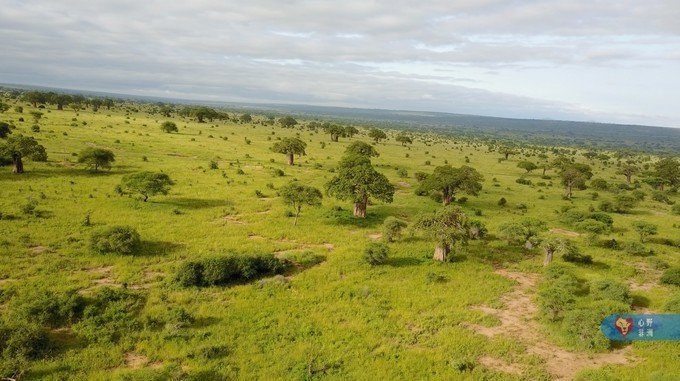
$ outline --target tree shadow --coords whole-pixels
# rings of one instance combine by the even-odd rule
[[[184,247],[184,245],[176,243],[164,241],[143,241],[140,250],[134,256],[152,256],[163,255],[171,253]]]
[[[329,219],[332,224],[343,226],[350,226],[366,228],[372,228],[381,225],[388,214],[384,211],[379,209],[371,212],[369,208],[366,218],[358,218],[354,216],[351,211],[342,209],[333,209],[327,213],[326,218]]]
[[[632,297],[633,299],[632,304],[633,306],[642,307],[649,307],[650,303],[650,299],[644,296],[640,295],[633,295]]]
[[[586,264],[586,266],[599,270],[606,270],[611,268],[611,266],[603,262],[599,261],[593,261],[592,263],[588,264]],[[580,263],[574,263],[578,265]]]
[[[21,174],[12,173],[11,169],[3,170],[0,166],[0,181],[4,180],[21,181],[29,181],[48,178],[57,177],[84,178],[82,177],[93,178],[106,177],[116,175],[126,174],[136,172],[130,169],[122,169],[93,171],[82,168],[70,168],[53,166],[53,167],[30,169]]]
[[[200,209],[220,207],[232,206],[233,202],[229,200],[221,199],[202,199],[183,197],[175,198],[160,201],[154,201],[151,203],[158,204],[163,204],[173,206],[177,208],[190,209]]]

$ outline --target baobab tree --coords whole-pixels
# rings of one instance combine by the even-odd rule
[[[640,169],[636,166],[632,164],[625,164],[617,171],[617,175],[618,174],[625,176],[626,180],[626,181],[629,185],[631,182],[632,176],[640,172]]]
[[[378,157],[379,154],[372,145],[366,143],[361,141],[354,141],[348,146],[345,151],[345,155],[350,155],[354,154],[369,157]]]
[[[385,176],[374,169],[368,157],[361,155],[351,154],[345,156],[339,164],[336,170],[336,176],[327,183],[326,188],[327,195],[333,196],[341,200],[351,200],[354,204],[354,217],[365,218],[368,203],[371,197],[390,204],[392,202],[395,189]]]
[[[270,149],[274,152],[284,154],[287,156],[289,166],[290,165],[294,165],[294,154],[299,156],[307,154],[305,151],[307,144],[301,140],[297,138],[284,138],[280,141],[274,143]]]
[[[374,128],[369,131],[368,136],[372,138],[373,139],[375,143],[379,143],[382,140],[387,139],[387,135],[382,130],[375,128]]]
[[[473,224],[468,218],[460,207],[456,206],[449,206],[438,210],[434,214],[420,216],[414,224],[414,228],[423,232],[435,240],[435,247],[433,259],[439,261],[446,261],[454,246],[457,244],[466,245],[469,239],[474,239],[479,236],[478,231],[486,231],[481,223],[476,220]]]
[[[24,173],[23,158],[27,157],[34,161],[47,161],[46,148],[39,144],[35,138],[21,135],[16,136],[9,136],[5,142],[6,143],[0,145],[0,157],[5,157],[11,160],[14,167],[13,172],[19,174]]]

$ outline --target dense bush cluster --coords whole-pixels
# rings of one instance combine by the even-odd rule
[[[374,266],[383,264],[387,262],[389,254],[389,249],[387,245],[380,243],[370,243],[364,250],[363,257],[364,261],[370,265]]]
[[[115,226],[92,233],[90,244],[92,250],[99,253],[111,253],[129,255],[137,254],[141,247],[141,239],[139,234],[134,228],[127,226]]]
[[[181,265],[176,274],[175,279],[178,284],[184,287],[189,287],[194,286],[203,287],[225,285],[249,281],[260,277],[281,274],[287,270],[290,265],[289,261],[277,258],[272,254],[262,254],[264,255],[246,256],[230,256],[211,258],[198,261],[190,261]]]
[[[662,283],[671,285],[680,286],[680,267],[671,267],[664,272],[660,280],[661,282]]]

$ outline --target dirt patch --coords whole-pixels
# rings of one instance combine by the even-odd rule
[[[241,225],[245,225],[246,223],[238,218],[238,217],[231,215],[226,215],[220,218],[221,222],[236,224]]]
[[[178,153],[169,153],[166,155],[176,157],[188,157],[188,155],[186,155]]]
[[[39,254],[47,252],[53,252],[53,250],[48,247],[40,245],[36,246],[34,246],[30,247],[31,252],[34,254]]]
[[[479,363],[487,367],[497,371],[519,375],[522,373],[521,367],[515,364],[508,363],[501,359],[496,358],[488,356],[483,356],[478,359]]]
[[[383,234],[381,233],[372,233],[374,234],[369,234],[368,237],[369,238],[373,240],[378,240],[382,239]]]
[[[144,366],[149,363],[149,359],[145,356],[137,353],[131,352],[127,352],[124,356],[125,366],[133,368],[140,368]]]
[[[411,184],[401,181],[403,182],[397,182],[398,185],[405,188],[410,188],[411,186]]]
[[[553,376],[555,380],[572,380],[577,372],[582,369],[599,367],[609,364],[627,364],[631,361],[626,356],[630,351],[630,346],[599,354],[590,354],[570,351],[548,342],[541,332],[541,327],[537,319],[538,308],[532,300],[532,296],[538,281],[538,275],[498,269],[495,273],[518,283],[513,290],[501,297],[503,309],[496,309],[485,306],[475,306],[471,308],[482,311],[499,319],[500,325],[492,327],[488,327],[466,323],[466,327],[488,337],[503,335],[517,339],[527,346],[527,352],[538,356],[544,359],[546,368]]]
[[[262,236],[258,235],[250,234],[252,235],[248,235],[248,239],[255,240],[265,240],[266,238]]]
[[[580,236],[580,234],[576,232],[564,229],[556,228],[554,228],[549,230],[551,233],[563,235],[571,237],[576,237]]]

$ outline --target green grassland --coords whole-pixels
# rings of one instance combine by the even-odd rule
[[[405,147],[393,140],[398,131],[388,131],[389,139],[374,146],[381,155],[371,161],[396,187],[394,202],[369,205],[367,219],[354,219],[351,203],[325,197],[321,207],[304,207],[296,227],[276,190],[294,179],[322,190],[348,144],[354,140],[371,141],[364,133],[335,142],[322,132],[261,125],[262,116],[254,116],[254,123],[227,121],[201,123],[178,116],[167,118],[147,113],[149,105],[136,105],[138,112],[118,106],[110,110],[57,111],[51,107],[44,109],[39,132],[32,132],[31,106],[25,103],[22,115],[8,109],[0,118],[16,125],[13,134],[33,135],[47,150],[48,162],[25,161],[25,174],[13,174],[10,166],[0,168],[0,212],[7,217],[0,220],[0,308],[7,318],[25,295],[74,290],[83,295],[94,295],[103,287],[126,288],[143,299],[134,319],[139,322],[117,340],[101,341],[85,338],[70,326],[51,329],[48,336],[55,344],[48,355],[25,364],[22,379],[367,379],[488,379],[493,380],[552,379],[541,357],[529,353],[519,338],[501,335],[489,338],[464,327],[467,323],[491,327],[499,322],[471,305],[502,307],[499,299],[513,288],[513,282],[493,272],[500,268],[542,274],[543,252],[515,247],[493,237],[501,224],[528,216],[542,219],[552,229],[576,230],[562,221],[560,210],[567,204],[584,211],[615,195],[603,190],[594,201],[590,189],[576,191],[572,200],[564,200],[559,178],[550,170],[551,180],[541,179],[541,169],[526,176],[535,185],[520,185],[514,181],[525,173],[515,165],[533,152],[528,148],[506,160],[487,143],[413,132],[414,143]],[[363,249],[381,233],[383,219],[391,215],[412,223],[418,214],[438,210],[440,203],[415,194],[415,171],[430,172],[446,162],[454,166],[471,165],[484,175],[483,191],[460,206],[472,216],[477,209],[492,236],[455,253],[453,262],[443,263],[432,261],[433,241],[408,230],[402,239],[389,245],[391,258],[382,266],[370,266],[361,260]],[[592,237],[584,233],[574,238],[583,252],[594,257],[593,265],[569,265],[582,281],[613,278],[629,284],[650,285],[632,290],[635,307],[662,313],[666,302],[680,293],[677,287],[658,283],[657,262],[680,266],[680,249],[656,239],[645,244],[652,256],[636,256],[595,246]],[[324,258],[321,263],[281,276],[227,287],[181,288],[173,280],[177,268],[186,261],[231,254],[298,253],[309,251]],[[581,371],[582,379],[680,379],[680,343],[632,343],[631,364]],[[613,214],[615,230],[600,237],[626,242],[638,239],[631,222],[640,219],[658,225],[658,238],[677,239],[680,235],[680,218],[672,213],[671,206],[646,197],[630,214]],[[127,224],[138,230],[144,243],[140,254],[132,256],[93,253],[88,245],[91,234],[102,227]],[[146,202],[114,192],[123,175],[145,170],[165,172],[176,182],[168,195],[156,195]],[[91,145],[112,150],[117,157],[112,169],[94,173],[77,164],[75,154]],[[268,150],[278,138],[298,136],[307,143],[307,154],[288,167],[284,156]],[[577,160],[591,164],[596,176],[614,184],[625,182],[614,166],[586,160],[578,151]],[[504,372],[477,362],[484,355],[519,365],[521,373]],[[548,341],[559,346],[574,348],[550,323],[541,323]],[[163,133],[159,127],[165,120],[175,120],[180,133]],[[180,309],[193,317],[188,324],[175,324],[173,318]],[[37,203],[35,215],[22,214],[22,206],[31,200]],[[408,178],[399,177],[396,169],[406,169]],[[509,202],[504,207],[497,204],[502,196]],[[274,175],[274,169],[283,169],[285,176]],[[90,213],[91,227],[82,223]],[[643,183],[641,189],[650,194],[652,189]],[[209,162],[216,161],[218,169],[210,169]],[[678,203],[680,196],[668,193]]]

